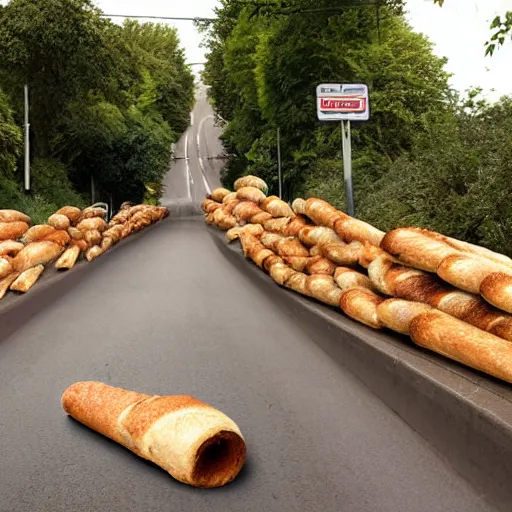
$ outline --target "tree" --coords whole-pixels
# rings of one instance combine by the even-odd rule
[[[490,29],[495,31],[494,32],[489,41],[486,42],[486,55],[493,55],[496,49],[504,44],[506,39],[512,33],[512,11],[508,11],[502,16],[496,16],[491,23]],[[435,5],[437,3],[441,8],[443,5],[445,0],[433,0]]]

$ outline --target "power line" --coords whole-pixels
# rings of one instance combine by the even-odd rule
[[[217,18],[191,17],[176,17],[158,16],[136,15],[114,14],[101,14],[102,17],[116,17],[129,18],[152,19],[172,20],[181,21],[213,21]]]

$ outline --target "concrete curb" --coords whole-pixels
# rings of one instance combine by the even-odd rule
[[[224,233],[215,228],[208,228],[217,245],[235,265],[242,272],[287,314],[295,316],[299,324],[316,343],[337,362],[355,375],[376,395],[431,444],[435,451],[452,466],[492,503],[500,510],[510,512],[512,501],[512,488],[510,481],[512,474],[512,387],[504,383],[415,346],[407,337],[383,331],[375,331],[348,318],[339,310],[324,305],[276,285],[268,275],[244,258],[239,243],[227,244]]]
[[[150,226],[140,232],[136,233],[121,241],[107,252],[91,262],[82,259],[69,271],[58,271],[50,264],[34,287],[25,294],[19,295],[9,291],[0,302],[0,343],[21,327],[31,318],[42,311],[56,300],[61,298],[84,279],[90,271],[107,261],[112,253],[136,240],[141,236],[165,222],[170,222],[170,217]]]

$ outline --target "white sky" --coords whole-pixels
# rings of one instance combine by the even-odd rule
[[[433,0],[407,0],[408,17],[414,29],[427,35],[435,45],[435,51],[438,55],[448,57],[447,71],[454,74],[451,83],[456,89],[463,91],[472,86],[481,86],[489,98],[495,99],[504,94],[512,94],[512,42],[508,41],[506,45],[500,48],[493,57],[484,57],[484,44],[491,34],[489,28],[490,22],[496,15],[512,9],[512,0],[446,0],[442,8],[433,4]],[[108,14],[120,14],[189,17],[211,17],[217,0],[195,0],[162,2],[162,0],[95,0],[96,5]],[[189,62],[204,62],[204,49],[200,48],[201,38],[191,23],[186,21],[170,23],[177,27]],[[123,22],[122,18],[116,18],[115,22]],[[0,0],[4,5],[7,0]]]

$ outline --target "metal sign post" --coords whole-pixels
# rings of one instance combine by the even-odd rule
[[[350,216],[354,216],[354,206],[352,180],[351,131],[351,121],[367,121],[369,118],[369,98],[368,87],[363,84],[322,84],[317,87],[317,113],[319,120],[328,121],[341,121],[343,165],[347,212]]]
[[[351,146],[351,131],[350,120],[345,121],[341,121],[342,139],[343,161],[344,177],[346,196],[346,202],[347,212],[350,216],[354,216],[354,206],[352,182],[352,169]]]
[[[26,83],[24,86],[24,101],[25,105],[24,114],[25,142],[24,140],[25,145],[24,176],[24,184],[26,192],[30,191],[30,157],[29,134],[29,101],[28,86]]]

